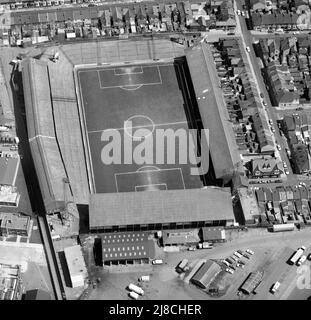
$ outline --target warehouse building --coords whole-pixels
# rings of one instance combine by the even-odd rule
[[[213,280],[221,270],[221,267],[216,263],[210,260],[207,260],[207,262],[203,264],[200,268],[191,279],[191,282],[196,285],[204,289],[206,289]]]
[[[207,226],[223,226],[232,225],[235,220],[232,206],[230,188],[214,188],[210,187],[205,189],[171,190],[147,192],[130,192],[118,193],[94,194],[90,196],[89,215],[89,224],[91,231],[95,232],[134,231],[160,230],[199,228]]]
[[[64,249],[64,252],[69,272],[71,282],[71,286],[74,288],[78,287],[83,286],[88,274],[87,271],[84,259],[81,248],[78,244],[74,246],[68,247]]]
[[[248,294],[252,293],[261,282],[263,277],[263,273],[259,271],[257,271],[249,274],[249,275],[245,281],[242,285],[240,289],[242,291],[247,294]]]
[[[120,233],[106,234],[102,235],[102,258],[104,266],[105,265],[132,264],[138,264],[149,263],[151,258],[152,260],[155,255],[155,246],[154,242],[151,238],[149,239],[150,234],[145,232],[128,232],[124,233]]]

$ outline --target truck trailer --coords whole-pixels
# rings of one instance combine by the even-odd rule
[[[292,231],[295,229],[295,224],[291,223],[287,224],[276,224],[272,226],[272,231],[275,232]]]
[[[144,290],[141,288],[131,283],[132,284],[129,284],[128,288],[129,290],[134,292],[140,295],[144,295]]]
[[[297,263],[297,262],[303,254],[306,248],[303,246],[299,248],[293,255],[289,260],[289,264],[293,265]]]

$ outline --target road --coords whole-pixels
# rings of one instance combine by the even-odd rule
[[[257,86],[259,97],[261,92],[264,96],[263,100],[267,103],[266,108],[262,105],[267,122],[271,119],[276,132],[272,136],[275,143],[279,144],[281,147],[280,151],[276,150],[276,154],[281,160],[286,162],[288,167],[289,175],[285,178],[289,184],[293,184],[297,183],[297,177],[293,173],[289,160],[285,151],[286,146],[278,128],[277,121],[278,119],[273,106],[272,106],[266,86],[264,82],[259,64],[258,64],[256,55],[253,46],[254,40],[252,34],[247,28],[245,17],[236,15],[237,27],[240,33],[244,47],[248,46],[250,48],[250,52],[247,54],[249,63],[253,78],[254,78]],[[235,1],[235,13],[237,9],[242,10],[242,6],[240,2]],[[261,37],[266,38],[264,35]]]

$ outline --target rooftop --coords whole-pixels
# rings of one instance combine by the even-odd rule
[[[89,216],[90,222],[90,228],[98,228],[106,226],[117,226],[141,224],[171,223],[178,222],[206,221],[221,220],[234,220],[233,207],[232,209],[231,194],[229,188],[211,188],[205,189],[170,190],[162,191],[128,192],[122,193],[116,193],[94,194],[90,195]]]
[[[0,185],[5,185],[14,186],[20,162],[20,158],[18,157],[4,157],[0,156]]]

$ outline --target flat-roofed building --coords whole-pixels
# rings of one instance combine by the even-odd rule
[[[224,242],[226,239],[226,234],[224,229],[223,228],[211,227],[205,227],[203,228],[202,229],[202,235],[203,241],[218,242]]]
[[[173,245],[179,245],[196,244],[200,242],[200,238],[198,234],[198,230],[191,230],[187,229],[189,230],[173,230],[163,231],[162,239],[163,243],[164,246]]]
[[[27,216],[23,216],[18,214],[10,213],[0,213],[0,233],[2,236],[17,235],[25,236],[29,236],[31,227],[31,218]]]
[[[209,187],[204,189],[170,190],[160,191],[142,192],[107,193],[90,195],[89,216],[89,225],[91,230],[101,230],[104,232],[123,231],[158,230],[181,229],[195,228],[207,226],[223,226],[232,225],[235,221],[232,204],[230,188],[215,188]]]
[[[14,157],[10,157],[0,156],[0,185],[14,186],[15,184],[17,174],[20,162],[20,160],[19,156]]]
[[[84,285],[84,282],[88,275],[84,259],[81,248],[78,244],[74,246],[68,247],[64,249],[64,252],[68,268],[71,281],[71,284],[73,288],[79,287]]]

